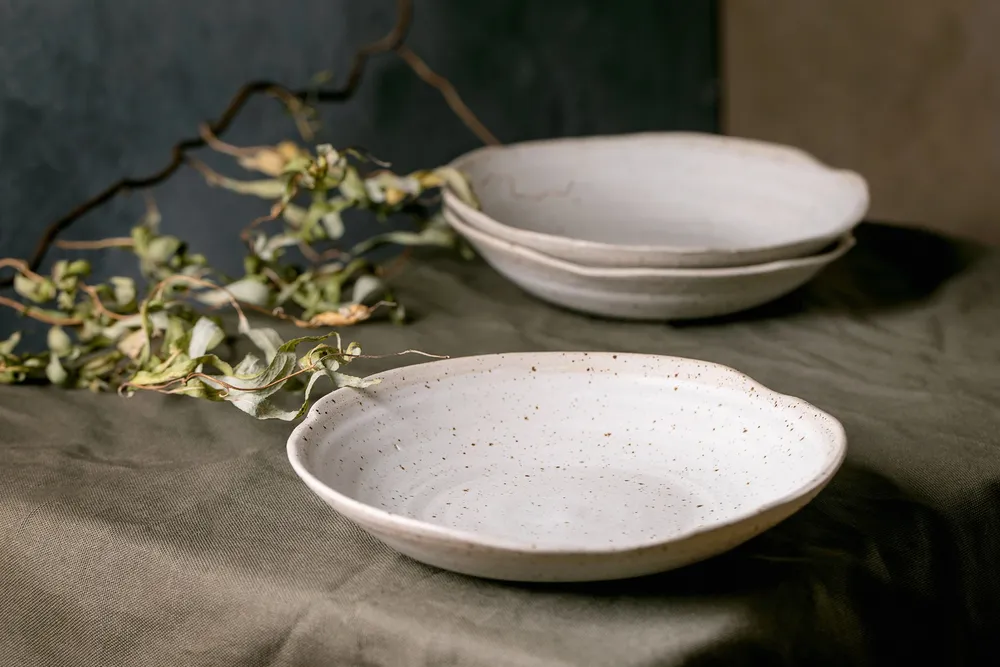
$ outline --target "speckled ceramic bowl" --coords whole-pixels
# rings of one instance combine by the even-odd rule
[[[495,270],[527,292],[550,303],[584,313],[617,319],[666,321],[716,317],[740,312],[777,299],[799,288],[856,245],[853,236],[848,234],[826,251],[815,255],[741,267],[688,269],[618,268],[591,267],[570,263],[488,235],[467,225],[446,210],[444,216],[448,223],[470,243]]]
[[[716,364],[678,358],[629,354],[548,352],[492,355],[429,362],[385,372],[379,384],[365,389],[339,389],[319,400],[289,438],[287,450],[291,465],[304,482],[339,513],[394,549],[424,563],[480,577],[524,581],[580,581],[625,578],[676,568],[723,552],[775,525],[810,501],[835,474],[845,454],[846,436],[839,421],[801,400],[770,391],[739,372]]]
[[[481,232],[577,264],[600,267],[639,268],[702,268],[750,265],[813,254],[850,230],[865,216],[870,202],[866,179],[853,171],[831,168],[800,149],[751,139],[690,132],[651,132],[624,135],[560,138],[480,148],[461,156],[451,164],[469,177],[483,210],[473,209],[449,191],[444,194],[445,207]]]

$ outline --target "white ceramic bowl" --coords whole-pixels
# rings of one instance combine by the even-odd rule
[[[458,158],[451,164],[468,175],[482,206],[481,212],[467,205],[450,192],[445,193],[445,206],[468,224],[488,234],[578,264],[607,267],[691,268],[740,266],[810,255],[850,231],[867,214],[869,199],[866,181],[854,172],[830,168],[801,150],[752,140],[697,133],[669,132],[547,140],[479,149]]]
[[[730,314],[758,306],[792,292],[814,277],[819,271],[848,251],[855,243],[853,236],[847,235],[841,238],[834,247],[822,254],[743,267],[704,269],[634,269],[590,267],[570,263],[488,235],[464,223],[448,210],[443,216],[480,254],[494,269],[529,293],[551,303],[584,313],[614,318],[640,320],[676,320],[704,318]]]
[[[836,473],[846,453],[846,436],[838,420],[799,399],[775,393],[731,368],[689,359],[631,354],[544,352],[457,358],[396,369],[380,375],[381,384],[362,390],[343,388],[320,399],[288,439],[288,456],[294,470],[315,493],[338,512],[392,548],[419,561],[453,571],[487,578],[528,581],[582,581],[633,577],[671,569],[721,553],[770,528],[808,503]]]

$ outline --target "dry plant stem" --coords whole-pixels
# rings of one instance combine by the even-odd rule
[[[279,289],[283,289],[286,285],[281,279],[273,270],[269,268],[264,268],[261,273],[275,284]]]
[[[159,385],[136,385],[132,383],[124,383],[119,390],[130,388],[158,391],[162,391],[178,384],[183,385],[193,379],[203,379],[216,383],[224,388],[227,396],[229,391],[260,391],[283,383],[290,379],[302,374],[316,370],[316,365],[310,365],[259,387],[239,387],[228,383],[215,376],[199,372],[195,372]]]
[[[322,256],[310,247],[307,243],[301,241],[296,245],[305,258],[314,265],[319,264],[322,260]]]
[[[227,392],[234,391],[260,391],[281,384],[294,377],[317,370],[318,366],[314,364],[310,364],[291,373],[259,387],[239,387],[226,382],[215,376],[199,372],[194,372],[166,383],[158,385],[135,385],[131,383],[122,384],[122,388],[131,387],[137,389],[162,391],[179,384],[183,385],[193,379],[202,379],[222,386]],[[414,354],[439,359],[446,359],[446,356],[432,354],[413,349],[384,355],[357,355],[356,358],[363,359],[382,359],[409,354]]]
[[[265,223],[275,221],[285,212],[286,206],[283,202],[279,202],[273,205],[268,215],[262,216],[256,218],[240,232],[240,238],[245,242],[250,243],[250,232],[257,227]]]
[[[0,297],[0,304],[10,307],[29,317],[52,325],[71,326],[83,323],[75,318],[55,318],[39,313],[33,308],[11,299],[4,297]],[[78,287],[88,294],[97,310],[112,319],[119,320],[124,319],[130,316],[112,312],[106,308],[96,290],[92,287],[81,282]],[[38,280],[43,280],[41,276],[30,270],[23,260],[4,258],[0,260],[0,267],[9,267],[13,268],[26,277]]]
[[[359,84],[368,58],[374,55],[392,51],[404,42],[412,21],[413,11],[412,0],[397,0],[397,14],[395,26],[384,37],[361,48],[354,56],[347,80],[342,88],[331,90],[309,90],[294,92],[278,84],[268,81],[253,81],[242,86],[218,119],[206,125],[214,136],[221,136],[227,130],[249,100],[258,94],[267,93],[287,100],[290,95],[301,101],[309,97],[322,102],[344,101],[350,98]],[[149,188],[166,180],[181,167],[189,151],[206,146],[205,138],[200,137],[185,139],[172,146],[170,161],[158,171],[143,178],[124,178],[112,184],[96,195],[75,207],[53,223],[44,231],[27,265],[33,270],[39,267],[57,236],[88,212],[104,204],[123,191]],[[12,276],[0,280],[0,288],[13,284]]]
[[[200,130],[200,134],[209,148],[216,152],[236,157],[243,157],[250,156],[268,147],[260,146],[253,146],[241,147],[226,143],[213,134],[210,127],[206,124],[202,124]]]
[[[42,313],[36,312],[34,309],[8,297],[0,296],[0,305],[9,307],[17,311],[23,315],[44,323],[56,326],[74,326],[82,324],[82,320],[74,318],[51,317]]]
[[[186,163],[200,173],[207,183],[215,185],[226,181],[225,177],[200,160],[191,156],[187,156],[183,159]]]
[[[107,309],[94,287],[84,284],[80,284],[79,287],[88,294],[97,310],[103,314],[114,320],[124,320],[132,316],[116,313]]]
[[[238,316],[241,328],[249,328],[249,322],[239,302],[236,298],[229,290],[224,287],[211,282],[198,278],[181,274],[175,274],[164,279],[155,285],[150,294],[150,300],[158,297],[167,286],[173,283],[182,282],[211,289],[218,289],[225,293]]]
[[[281,201],[272,206],[268,215],[258,217],[250,222],[240,233],[240,238],[249,244],[251,231],[262,224],[276,220],[285,212],[286,204]],[[203,162],[191,156],[186,156],[185,161],[203,176],[208,183],[215,184],[222,182],[226,179]],[[305,256],[314,251],[300,243],[299,246]]]
[[[23,315],[50,325],[63,326],[73,326],[82,324],[82,321],[75,318],[68,318],[52,317],[39,312],[34,308],[12,299],[0,295],[0,305],[12,308]],[[26,277],[36,280],[44,280],[41,276],[30,269],[25,261],[11,258],[1,258],[0,267],[10,267]]]
[[[44,278],[32,270],[24,260],[9,258],[2,258],[0,261],[0,267],[9,267],[14,269],[26,277],[39,281],[44,280]]]
[[[302,320],[293,316],[289,315],[279,308],[269,309],[254,304],[242,303],[243,306],[252,310],[278,319],[284,321],[290,322],[300,328],[315,328],[308,321]]]
[[[302,112],[305,107],[301,97],[301,93],[296,93],[279,86],[274,86],[268,93],[282,102],[288,111],[292,114],[296,127],[303,139],[310,141],[314,138],[314,129],[307,119],[303,116]]]
[[[327,250],[320,254],[320,262],[324,262],[330,260],[341,259],[339,258],[349,257],[349,254],[337,248],[332,248]]]
[[[241,305],[245,308],[263,314],[274,317],[281,320],[292,321],[297,319],[284,313],[280,308],[270,309],[254,304],[243,302]]]
[[[458,93],[450,82],[433,71],[420,57],[404,44],[400,44],[396,47],[395,51],[423,81],[435,88],[440,92],[451,109],[474,134],[486,145],[500,145],[500,141],[487,129],[463,101]]]
[[[361,359],[379,360],[407,354],[415,354],[421,356],[437,359],[446,359],[451,358],[447,355],[438,355],[414,349],[408,349],[399,352],[381,355],[366,355],[364,354],[358,355],[354,358]]]
[[[55,240],[54,245],[59,248],[73,250],[97,250],[111,248],[129,248],[134,246],[134,241],[129,237],[111,237],[108,238],[90,241],[82,240]]]

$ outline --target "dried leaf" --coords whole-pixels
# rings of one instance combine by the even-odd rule
[[[339,307],[341,300],[342,288],[342,283],[341,274],[331,274],[317,279],[317,284],[323,297],[313,305],[313,310],[330,310]]]
[[[368,203],[368,195],[364,180],[361,178],[356,169],[352,168],[348,168],[345,172],[343,180],[339,183],[339,189],[344,198],[353,204],[364,206]]]
[[[62,311],[73,311],[76,303],[76,291],[75,289],[71,291],[61,291],[57,294],[56,301],[57,308]]]
[[[293,281],[282,288],[275,299],[275,306],[283,306],[303,285],[309,283],[313,277],[313,272],[305,272],[299,276]]]
[[[341,373],[334,373],[333,375],[337,387],[365,388],[379,383],[381,379],[375,378],[362,378]]]
[[[182,243],[178,238],[171,236],[159,236],[151,239],[150,240],[145,251],[142,255],[148,261],[158,265],[166,264],[182,248]]]
[[[159,386],[182,380],[195,371],[198,364],[196,360],[189,358],[185,355],[180,355],[163,362],[148,370],[138,370],[129,383],[138,387],[148,386]]]
[[[62,385],[68,380],[68,374],[60,362],[59,358],[56,354],[51,354],[45,370],[46,376],[53,385]]]
[[[136,297],[136,289],[134,281],[130,278],[117,276],[109,279],[112,286],[113,294],[116,305],[123,310],[133,305]]]
[[[70,354],[73,349],[73,344],[71,339],[62,327],[54,326],[49,329],[47,336],[47,345],[51,353],[55,356],[64,357]]]
[[[246,336],[250,338],[259,349],[264,352],[267,363],[271,363],[281,348],[284,343],[279,334],[271,328],[252,328],[243,332]]]
[[[362,304],[355,303],[340,308],[336,310],[318,313],[309,319],[308,324],[312,327],[331,327],[350,326],[366,320],[370,318],[374,309]]]
[[[320,217],[320,221],[327,237],[331,239],[338,239],[342,237],[345,231],[344,224],[341,217],[340,211],[330,209]]]
[[[90,380],[102,378],[115,369],[116,365],[122,358],[121,354],[116,348],[97,354],[86,361],[79,369],[79,374],[83,380]]]
[[[197,358],[202,356],[219,345],[225,339],[225,335],[220,326],[207,317],[200,317],[194,326],[190,334],[190,340],[188,346],[187,353],[190,358]]]
[[[277,235],[269,238],[261,233],[254,237],[253,245],[255,254],[261,259],[267,262],[272,262],[278,257],[278,251],[284,248],[296,245],[300,241],[295,237],[290,235],[284,234]]]
[[[0,355],[11,355],[21,339],[22,335],[20,332],[14,332],[5,340],[0,342]]]
[[[71,262],[64,260],[60,260],[55,263],[51,273],[53,281],[57,288],[61,290],[71,290],[75,289],[80,278],[90,274],[90,264],[85,260],[78,260]]]
[[[142,325],[143,318],[142,314],[136,314],[117,321],[113,324],[103,329],[103,335],[108,339],[114,341],[133,330],[139,329]],[[169,320],[168,313],[159,310],[158,312],[150,313],[148,317],[150,332],[156,332],[166,330]]]
[[[456,169],[451,167],[439,167],[423,177],[422,182],[425,187],[439,187],[443,185],[447,186],[460,200],[476,209],[480,209],[480,204],[466,176]]]
[[[270,176],[277,177],[283,174],[288,163],[297,158],[308,157],[308,153],[293,143],[285,141],[273,147],[260,147],[255,150],[239,155],[236,159],[242,168],[252,171],[256,171]]]
[[[329,207],[324,197],[320,197],[312,202],[305,215],[300,228],[300,236],[303,241],[311,242],[320,237],[315,233],[315,229],[324,215],[329,211]]]
[[[56,295],[57,290],[55,284],[50,280],[43,277],[37,278],[30,278],[19,273],[14,275],[14,282],[13,286],[16,292],[21,296],[35,303],[44,303],[52,300]]]
[[[236,298],[238,301],[259,306],[266,306],[270,298],[270,291],[264,283],[254,277],[248,277],[226,285],[224,288],[206,290],[197,294],[197,300],[207,305],[217,307],[229,304],[232,298]]]
[[[294,339],[276,348],[271,359],[266,365],[253,355],[247,355],[234,370],[232,374],[221,377],[218,382],[208,379],[202,380],[208,385],[227,390],[225,399],[239,409],[259,419],[279,419],[288,420],[294,418],[298,411],[290,412],[282,409],[269,400],[271,396],[281,389],[285,378],[295,371],[296,363],[295,347],[304,339]]]
[[[378,246],[389,243],[405,246],[429,246],[450,248],[455,246],[457,237],[452,229],[444,222],[443,218],[437,217],[430,222],[425,228],[417,232],[405,231],[397,231],[380,234],[372,237],[355,245],[351,252],[355,255],[361,255]]]
[[[144,331],[138,329],[126,335],[119,340],[117,344],[117,349],[130,359],[138,359],[142,352],[146,344],[146,336]]]
[[[290,184],[282,179],[273,179],[251,180],[247,181],[229,178],[210,170],[206,167],[202,167],[201,170],[208,184],[242,194],[255,196],[265,199],[274,200],[283,197],[289,189]]]
[[[77,338],[83,343],[90,343],[99,338],[108,338],[103,336],[105,328],[101,322],[91,319],[85,319],[81,327],[77,331]]]
[[[306,384],[301,403],[296,409],[284,409],[271,399],[287,381],[290,375],[295,372],[297,362],[294,350],[302,343],[317,342],[327,339],[327,335],[296,338],[284,343],[277,348],[273,357],[266,366],[256,357],[249,355],[237,367],[232,375],[221,378],[217,382],[210,379],[204,380],[207,384],[227,389],[229,393],[223,398],[241,410],[258,419],[277,419],[287,421],[297,419],[307,410],[314,385],[320,377],[330,377],[340,386],[364,387],[374,383],[378,380],[366,380],[334,372],[341,362],[347,360],[346,355],[328,347],[324,350],[334,353],[328,357],[319,359]],[[309,353],[316,356],[315,349]]]
[[[386,288],[385,283],[380,279],[371,275],[363,275],[358,278],[354,285],[352,295],[352,302],[355,304],[364,304],[374,297],[376,300],[384,295]]]
[[[318,157],[322,159],[327,165],[335,165],[341,161],[341,157],[331,144],[326,143],[316,146],[315,150]]]
[[[291,227],[296,228],[300,227],[307,213],[307,209],[297,205],[288,203],[282,208],[282,217]]]
[[[230,304],[230,297],[264,308],[289,303],[303,308],[298,317],[275,313],[305,327],[343,327],[370,319],[376,298],[391,298],[383,282],[371,274],[372,262],[355,256],[381,244],[459,246],[453,231],[439,219],[422,220],[419,230],[382,234],[354,246],[355,257],[317,242],[340,239],[346,234],[341,212],[350,208],[367,211],[380,221],[416,201],[430,188],[450,187],[472,201],[471,188],[460,173],[446,169],[398,175],[385,170],[390,166],[358,150],[319,145],[313,156],[289,142],[247,150],[226,146],[222,151],[236,157],[242,167],[272,177],[261,180],[232,180],[197,162],[192,162],[212,185],[272,200],[271,217],[252,225],[245,277],[228,285],[211,272],[203,255],[190,253],[180,238],[159,234],[160,216],[152,202],[128,241],[110,238],[93,246],[128,248],[138,257],[142,275],[158,286],[144,298],[132,279],[116,276],[105,284],[80,284],[91,268],[84,260],[55,262],[50,279],[26,271],[17,279],[17,292],[24,303],[14,306],[30,318],[74,323],[48,331],[49,351],[14,355],[18,335],[0,343],[0,383],[46,378],[64,385],[98,390],[117,387],[128,393],[143,389],[229,402],[258,418],[292,419],[302,414],[321,376],[330,379],[334,386],[364,387],[373,382],[344,373],[342,366],[361,353],[354,343],[344,350],[321,343],[325,336],[299,338],[285,343],[273,329],[254,328],[240,311],[239,330],[261,350],[232,367],[213,352],[226,337],[218,321],[198,316],[191,301],[216,307]],[[285,249],[297,245],[311,265],[304,267],[287,262]],[[278,391],[292,389],[303,402],[297,407],[279,406]],[[377,164],[384,169],[364,177],[350,159]],[[303,357],[298,357],[294,346],[309,340],[318,344]],[[389,311],[394,321],[403,321],[406,312],[400,304]],[[311,198],[312,205],[305,209],[291,201],[300,194]],[[284,228],[269,234],[262,225],[276,222]],[[344,303],[344,293],[350,288],[351,303]],[[27,302],[45,305],[45,309],[25,306]],[[107,311],[112,302],[119,315]]]
[[[479,204],[466,177],[461,172],[450,167],[443,167],[433,170],[420,171],[413,174],[424,189],[434,189],[447,187],[457,194],[459,198],[478,209]]]

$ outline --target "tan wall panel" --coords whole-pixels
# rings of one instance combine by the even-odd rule
[[[722,13],[723,129],[726,133],[793,144],[810,151],[826,161],[862,172],[869,180],[872,191],[872,219],[915,224],[1000,243],[1000,2],[993,0],[725,0]]]

